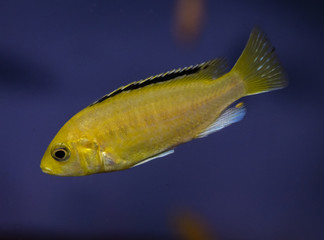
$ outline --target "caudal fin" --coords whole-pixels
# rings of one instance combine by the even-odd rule
[[[287,81],[283,69],[278,60],[273,47],[263,32],[257,28],[254,28],[251,33],[249,39],[245,48],[232,70],[234,72],[238,73],[242,78],[245,84],[246,91],[246,95],[251,95],[274,90],[283,88],[287,85]]]

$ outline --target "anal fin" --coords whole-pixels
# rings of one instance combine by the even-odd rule
[[[229,108],[222,113],[216,120],[215,122],[210,125],[210,126],[197,136],[197,138],[200,138],[205,137],[228,126],[241,120],[242,120],[246,113],[246,110],[242,102],[239,102],[235,107]]]

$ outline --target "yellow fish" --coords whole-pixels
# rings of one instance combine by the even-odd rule
[[[204,137],[242,119],[246,112],[242,102],[233,107],[228,107],[235,101],[245,96],[282,88],[287,84],[283,70],[275,54],[274,49],[263,32],[255,28],[251,33],[247,45],[233,68],[228,73],[225,59],[216,59],[197,65],[160,74],[122,87],[104,96],[72,117],[59,131],[48,147],[41,161],[41,168],[43,172],[54,175],[65,176],[79,176],[127,169],[159,157],[165,156],[173,152],[176,146],[194,139]]]

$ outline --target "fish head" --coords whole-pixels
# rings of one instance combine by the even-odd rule
[[[40,166],[43,172],[48,174],[60,176],[80,176],[87,175],[104,171],[101,161],[100,156],[98,149],[98,144],[93,140],[81,133],[83,131],[77,131],[68,127],[64,126],[58,133],[49,145],[41,161]]]

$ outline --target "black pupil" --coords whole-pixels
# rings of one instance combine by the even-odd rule
[[[59,150],[55,152],[55,157],[58,157],[56,158],[61,159],[65,157],[65,151],[61,150]]]

